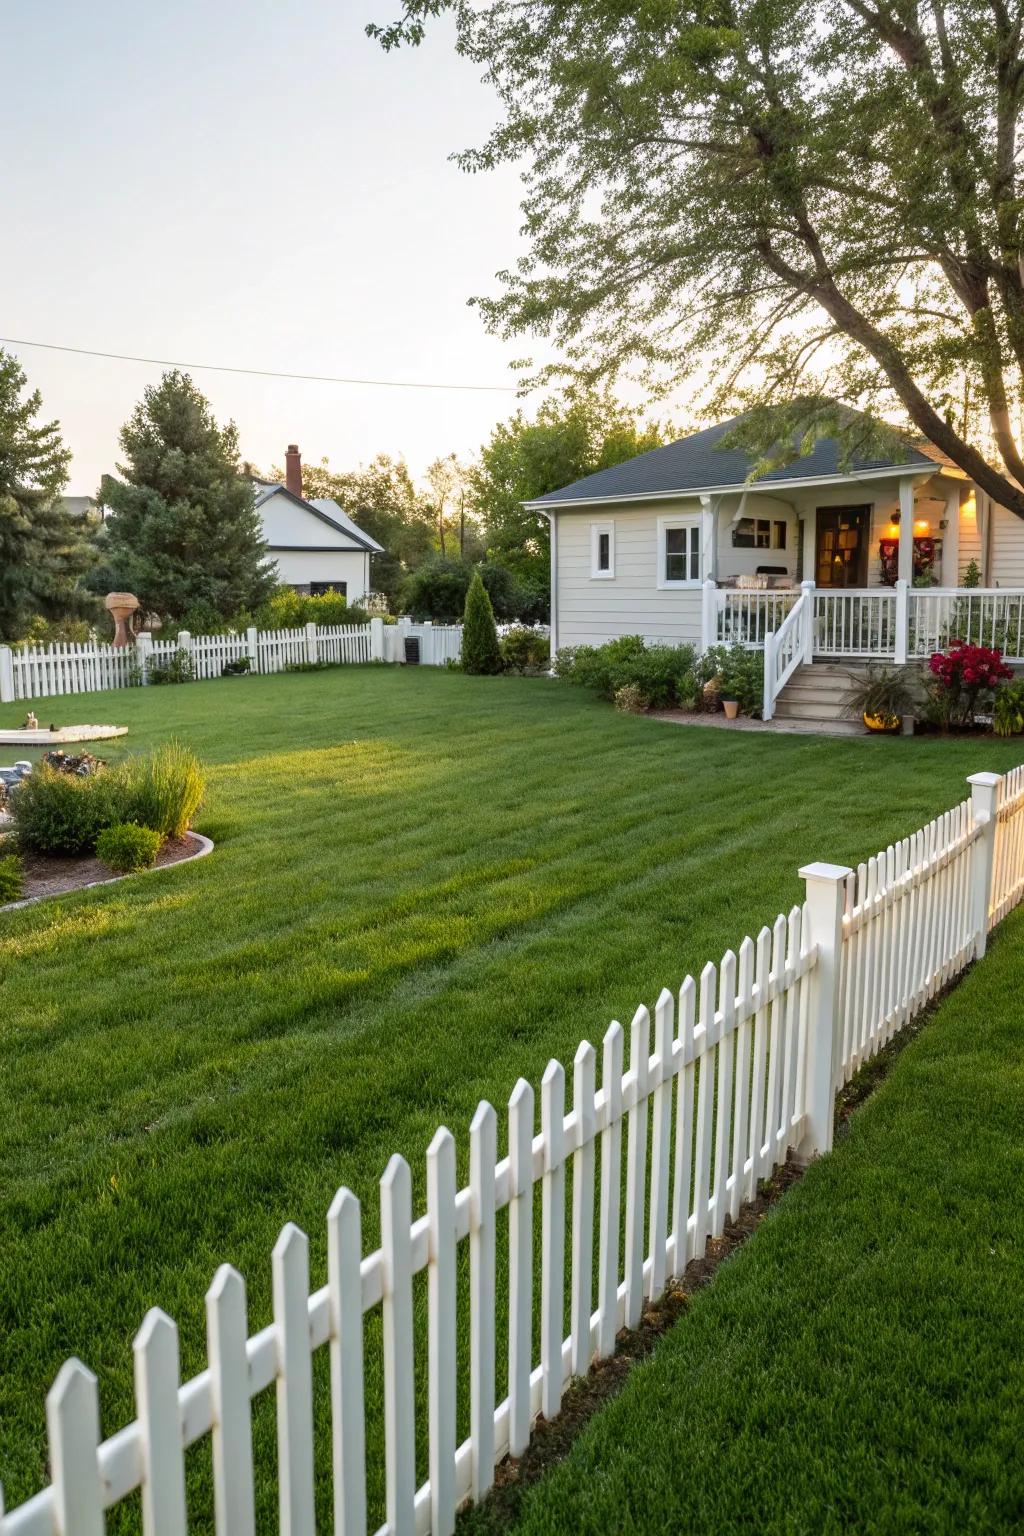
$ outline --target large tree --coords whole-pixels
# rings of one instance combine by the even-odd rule
[[[80,581],[95,559],[86,524],[69,515],[60,496],[67,483],[71,453],[63,443],[59,421],[36,422],[42,405],[39,392],[24,393],[28,381],[15,357],[0,348],[0,639],[13,640],[23,638],[32,619],[39,616],[51,621],[75,617],[88,610],[91,602]]]
[[[483,67],[499,93],[503,116],[486,144],[462,157],[472,170],[518,161],[525,165],[527,254],[483,310],[492,326],[506,334],[547,332],[576,376],[593,379],[631,368],[656,388],[695,380],[711,409],[736,399],[758,407],[746,437],[776,462],[838,426],[852,448],[885,441],[887,421],[912,424],[1003,505],[1024,517],[1022,382],[1024,378],[1024,217],[1020,133],[1024,80],[1021,0],[659,0],[641,5],[602,0],[406,0],[400,19],[376,31],[386,46],[419,40],[428,17],[454,11],[459,49]],[[867,414],[836,411],[837,396]]]
[[[121,479],[105,475],[99,495],[105,507],[103,580],[135,593],[145,608],[178,620],[192,613],[229,618],[260,603],[275,586],[275,568],[269,560],[251,479],[240,464],[235,424],[219,427],[206,400],[188,375],[173,369],[157,385],[149,387],[119,436],[126,463],[117,467]]]
[[[520,579],[547,589],[549,578],[549,524],[546,518],[523,507],[523,502],[560,488],[584,476],[626,460],[663,442],[663,429],[654,424],[641,425],[635,416],[606,392],[583,391],[565,400],[551,398],[542,403],[531,421],[520,409],[509,421],[498,425],[481,451],[479,464],[470,472],[475,507],[483,523],[489,555],[508,566]]]

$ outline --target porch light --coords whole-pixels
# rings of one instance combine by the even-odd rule
[[[914,533],[928,533],[930,522],[926,519],[917,519],[914,523]]]

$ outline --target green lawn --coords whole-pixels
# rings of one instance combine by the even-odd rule
[[[598,1040],[611,1017],[623,1018],[801,896],[797,867],[806,859],[858,860],[958,799],[968,772],[1017,762],[1020,744],[732,735],[624,716],[550,680],[473,679],[443,672],[367,668],[87,696],[43,705],[45,719],[118,721],[132,730],[107,756],[177,737],[195,746],[212,770],[200,827],[217,841],[215,855],[198,863],[0,917],[0,1029],[3,1287],[0,1291],[0,1472],[9,1505],[35,1490],[45,1477],[44,1393],[64,1357],[76,1352],[99,1374],[105,1433],[131,1415],[131,1337],[151,1303],[179,1320],[186,1373],[203,1365],[203,1296],[217,1263],[229,1259],[247,1275],[253,1328],[269,1320],[269,1254],[280,1225],[293,1218],[311,1234],[313,1285],[325,1277],[324,1212],[337,1185],[347,1183],[363,1198],[366,1241],[376,1240],[375,1184],[393,1150],[408,1156],[421,1201],[424,1151],[438,1122],[455,1131],[464,1168],[468,1120],[481,1096],[501,1107],[520,1073],[536,1081],[551,1054],[568,1061],[581,1037]],[[381,1447],[370,1422],[372,1510],[379,1512]],[[272,1404],[255,1421],[261,1457],[272,1447]],[[193,1454],[195,1507],[205,1500],[206,1461]],[[318,1433],[327,1433],[323,1371],[318,1377]],[[375,1346],[368,1353],[372,1400],[380,1370]],[[4,706],[0,724],[17,723],[25,706]],[[264,1479],[262,1511],[272,1509],[273,1479]]]
[[[516,1535],[673,1531],[732,1533],[990,1533],[1024,1528],[1024,1473],[1019,1450],[1024,1421],[1024,1207],[1024,1005],[1020,996],[1024,910],[1019,910],[996,937],[985,960],[941,1006],[937,1017],[899,1059],[886,1082],[854,1117],[831,1157],[815,1164],[667,1335],[650,1361],[633,1372],[621,1396],[595,1417],[564,1463],[525,1495]]]

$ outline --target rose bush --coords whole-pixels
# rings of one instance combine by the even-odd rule
[[[985,694],[990,693],[1001,683],[1014,677],[1011,668],[1004,663],[1001,650],[954,640],[945,652],[933,653],[929,665],[932,676],[931,699],[935,719],[945,727],[972,724],[980,701]]]

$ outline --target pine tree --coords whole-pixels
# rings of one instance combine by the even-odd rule
[[[464,613],[462,641],[462,667],[465,672],[477,674],[493,674],[502,670],[501,656],[492,605],[479,573],[475,571],[468,589]]]
[[[15,357],[0,348],[0,639],[22,639],[32,618],[40,615],[49,620],[80,616],[93,602],[79,581],[96,558],[86,528],[68,513],[61,499],[72,454],[62,442],[59,422],[34,423],[42,404],[38,390],[22,398],[27,379]]]
[[[226,619],[265,600],[275,585],[275,569],[268,560],[251,479],[244,471],[238,455],[237,430],[233,423],[219,428],[207,401],[188,376],[176,370],[165,373],[159,385],[149,387],[119,436],[127,463],[117,467],[122,480],[105,475],[100,495],[107,510],[103,578],[113,586],[135,593],[144,608],[179,620],[191,609],[212,610]]]

